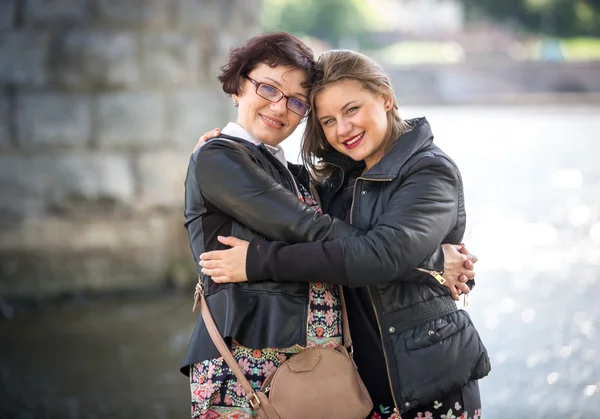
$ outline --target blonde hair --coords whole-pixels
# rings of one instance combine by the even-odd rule
[[[312,112],[308,116],[306,128],[302,140],[301,151],[302,159],[310,171],[319,178],[328,176],[333,168],[318,161],[334,148],[328,142],[317,115],[315,103],[316,96],[326,87],[344,80],[354,80],[360,83],[366,90],[392,100],[392,107],[387,113],[388,126],[383,145],[386,152],[392,147],[400,136],[410,128],[399,114],[397,101],[389,78],[375,61],[364,55],[353,51],[345,50],[331,50],[322,54],[317,63],[309,97]]]

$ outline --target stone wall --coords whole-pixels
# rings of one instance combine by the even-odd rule
[[[487,62],[466,62],[448,65],[417,65],[388,67],[386,70],[390,76],[396,93],[403,103],[447,104],[457,104],[474,103],[478,104],[501,103],[524,103],[535,101],[542,103],[552,100],[562,100],[569,97],[575,97],[575,101],[593,101],[597,103],[600,92],[600,62],[552,62],[530,61],[519,62],[506,60],[495,61],[491,60]]]
[[[0,0],[0,298],[39,297],[86,291],[151,288],[170,281],[182,285],[193,279],[194,268],[183,223],[183,181],[189,156],[199,134],[225,123],[231,115],[231,102],[221,90],[216,77],[231,48],[259,31],[259,0]]]

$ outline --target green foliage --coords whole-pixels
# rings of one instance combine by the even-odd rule
[[[465,6],[469,18],[477,17],[483,14],[503,23],[508,23],[530,32],[534,32],[552,36],[578,36],[582,35],[595,36],[600,36],[600,0],[469,0],[461,0]]]
[[[262,21],[265,30],[283,30],[295,34],[313,36],[329,43],[334,47],[338,47],[345,38],[355,37],[364,32],[365,28],[369,26],[369,17],[365,15],[366,5],[365,1],[351,0],[304,0],[300,1],[288,0],[264,0]]]

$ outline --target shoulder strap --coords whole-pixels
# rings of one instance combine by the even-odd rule
[[[342,285],[338,285],[342,316],[343,343],[346,348],[351,355],[353,354],[353,348],[351,335],[349,327],[349,322],[347,313],[347,309],[344,296]]]
[[[242,370],[239,367],[229,348],[223,339],[216,325],[208,307],[200,277],[196,287],[194,309],[200,303],[201,314],[208,332],[213,342],[242,387],[252,407],[259,404],[257,397],[254,391]]]

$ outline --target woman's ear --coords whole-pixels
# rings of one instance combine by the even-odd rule
[[[388,111],[392,109],[393,105],[393,98],[390,96],[384,96],[384,106],[386,111]]]
[[[237,107],[239,106],[239,99],[238,95],[234,94],[231,95],[231,96],[234,106]]]

